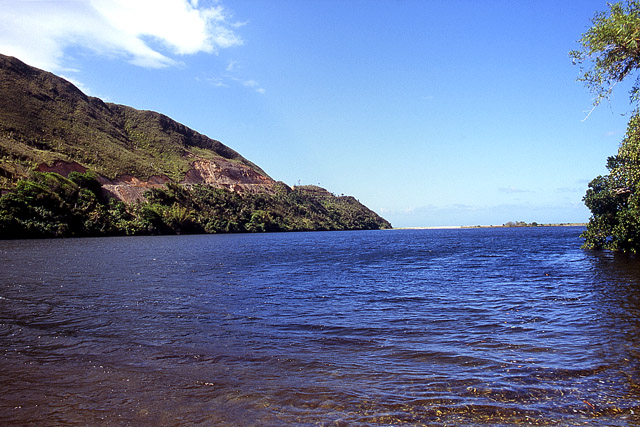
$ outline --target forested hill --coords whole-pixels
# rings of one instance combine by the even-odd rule
[[[338,197],[319,187],[305,186],[292,188],[271,178],[260,168],[230,148],[161,114],[102,101],[86,95],[66,80],[23,63],[16,58],[0,55],[0,238],[137,234],[310,230],[332,230],[389,228],[390,224],[352,197]]]

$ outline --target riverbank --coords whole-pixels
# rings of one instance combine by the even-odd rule
[[[477,225],[469,226],[471,225],[459,226],[436,226],[414,227],[394,227],[393,230],[405,230],[450,229],[465,229],[488,228],[524,228],[547,227],[563,227],[586,226],[586,223],[552,223],[544,224],[530,223],[532,224],[520,225],[513,225],[509,224],[497,225]]]

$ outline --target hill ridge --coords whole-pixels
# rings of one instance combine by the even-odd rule
[[[270,192],[274,182],[262,169],[227,146],[180,123],[161,113],[103,101],[85,94],[70,82],[49,72],[32,67],[13,57],[0,55],[0,159],[0,188],[8,189],[19,179],[28,176],[29,171],[34,169],[65,173],[66,169],[80,167],[93,170],[103,178],[103,183],[114,196],[129,202],[139,197],[141,188],[156,185],[157,177],[168,182],[205,182],[211,186],[241,192]]]
[[[259,167],[229,147],[180,123],[161,113],[106,102],[85,94],[71,83],[53,74],[30,66],[15,58],[0,55],[0,238],[54,237],[275,231],[344,230],[391,228],[390,224],[351,196],[336,196],[323,188],[312,186],[292,187],[274,180]]]

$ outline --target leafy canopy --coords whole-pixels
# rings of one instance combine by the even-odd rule
[[[582,236],[585,240],[583,247],[590,249],[607,249],[625,252],[640,253],[640,115],[634,114],[628,125],[627,133],[616,156],[609,157],[607,164],[609,174],[595,178],[591,182],[583,200],[592,213],[587,229]]]
[[[597,12],[592,21],[593,26],[580,38],[581,49],[569,52],[575,64],[580,64],[580,74],[578,80],[583,81],[588,88],[595,94],[594,107],[600,104],[602,100],[608,99],[616,84],[637,73],[640,66],[640,0],[629,0],[623,3],[609,4],[609,12]],[[637,105],[640,100],[640,75],[637,75],[630,96],[632,101]]]
[[[67,178],[55,173],[33,172],[30,180],[19,180],[15,190],[0,197],[0,239],[23,238],[167,234],[332,230],[378,229],[392,227],[389,223],[352,197],[334,195],[318,187],[303,186],[292,189],[282,182],[276,184],[274,193],[240,194],[204,185],[183,186],[171,183],[162,188],[154,188],[145,193],[146,201],[128,205],[103,196],[99,182],[94,174],[71,172]]]
[[[592,213],[586,231],[581,235],[585,239],[583,247],[590,249],[607,249],[640,254],[640,76],[638,72],[640,65],[640,0],[629,0],[623,3],[609,4],[609,12],[598,12],[592,20],[593,26],[580,38],[581,49],[570,53],[576,63],[580,64],[580,75],[578,80],[585,82],[586,86],[595,94],[594,108],[603,100],[608,98],[616,84],[635,74],[635,80],[630,95],[631,102],[634,106],[628,125],[627,131],[616,156],[609,157],[607,163],[608,175],[598,177],[591,181],[583,200]]]

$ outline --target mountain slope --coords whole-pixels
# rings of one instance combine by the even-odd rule
[[[264,171],[232,149],[161,114],[110,103],[86,95],[69,82],[50,73],[28,66],[15,58],[0,55],[0,238],[84,236],[146,234],[368,229],[391,228],[389,223],[352,197],[337,197],[320,187],[306,186],[292,188],[269,177]]]
[[[68,164],[76,163],[86,169],[93,170],[102,177],[105,185],[125,187],[142,183],[187,182],[192,183],[204,182],[216,187],[248,192],[268,191],[274,182],[265,172],[233,150],[218,141],[209,138],[159,113],[139,110],[121,105],[103,102],[97,98],[87,96],[69,82],[50,73],[29,66],[14,58],[0,54],[0,188],[9,188],[16,180],[27,176],[29,171],[35,168],[45,171],[65,171],[70,167],[76,171],[80,168]],[[128,201],[131,195],[125,191],[114,191],[114,195]]]

